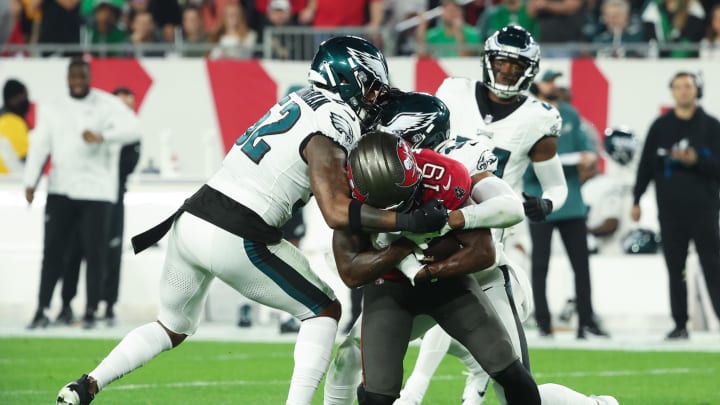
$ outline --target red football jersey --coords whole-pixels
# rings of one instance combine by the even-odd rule
[[[448,210],[454,210],[462,207],[465,202],[468,198],[471,190],[472,182],[468,171],[463,164],[453,159],[429,149],[412,150],[423,177],[422,184],[424,188],[423,197],[423,203],[433,199],[440,199]]]
[[[448,210],[454,210],[462,207],[469,196],[472,183],[468,170],[463,164],[453,159],[429,149],[415,149],[413,154],[423,176],[422,182],[423,192],[423,203],[433,199],[441,199]],[[398,269],[393,269],[381,277],[393,281],[404,280],[405,276]]]

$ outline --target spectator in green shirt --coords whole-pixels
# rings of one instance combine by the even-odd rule
[[[502,0],[499,5],[486,9],[478,21],[477,26],[481,41],[485,41],[489,37],[495,32],[509,25],[518,25],[526,29],[538,41],[540,40],[535,16],[528,12],[527,5],[525,0]]]
[[[443,0],[442,12],[438,26],[427,31],[425,38],[426,50],[420,45],[418,52],[420,56],[425,56],[432,55],[438,57],[469,56],[478,54],[480,42],[480,35],[474,27],[465,23],[462,7],[454,0]]]
[[[120,9],[111,2],[107,0],[99,0],[93,11],[93,23],[89,26],[88,33],[88,42],[92,44],[120,44],[127,42],[127,32],[118,27],[118,20],[120,13]],[[102,56],[119,56],[120,52],[101,52],[95,54]]]

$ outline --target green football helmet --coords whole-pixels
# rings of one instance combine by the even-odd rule
[[[640,228],[629,231],[623,238],[621,242],[624,252],[630,254],[656,254],[661,247],[661,239],[659,235],[652,231],[647,229]]]
[[[360,119],[362,123],[373,122],[380,111],[375,102],[377,97],[387,89],[389,84],[387,63],[382,53],[372,44],[364,39],[353,36],[339,36],[324,41],[320,46],[311,63],[308,79],[310,83],[338,94],[355,112]]]
[[[628,165],[633,159],[639,147],[639,144],[632,130],[626,127],[612,127],[607,129],[606,128],[604,142],[605,150],[610,157],[616,162],[624,166]]]
[[[411,144],[413,148],[424,148],[433,149],[443,142],[448,139],[450,126],[450,113],[446,105],[438,98],[429,94],[420,92],[403,92],[397,89],[393,89],[382,96],[379,105],[381,109],[377,130],[393,133],[401,137]]]

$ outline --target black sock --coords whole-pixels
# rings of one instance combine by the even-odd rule
[[[522,364],[519,359],[510,365],[510,366],[498,373],[492,375],[492,378],[502,386],[504,390],[508,405],[520,404],[525,405],[541,405],[541,400],[537,386],[530,373]]]

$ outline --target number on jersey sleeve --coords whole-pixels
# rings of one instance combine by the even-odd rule
[[[501,148],[495,147],[493,149],[493,153],[497,158],[498,162],[497,163],[497,168],[494,173],[497,177],[502,178],[504,173],[504,169],[511,155],[511,151]]]
[[[271,148],[264,140],[258,138],[271,135],[283,134],[288,132],[296,123],[299,119],[301,112],[300,108],[296,102],[291,102],[289,97],[285,97],[279,104],[284,107],[279,111],[282,115],[280,119],[274,122],[268,124],[264,124],[271,114],[270,110],[254,125],[250,127],[247,131],[236,140],[235,145],[242,145],[241,151],[257,165]]]

